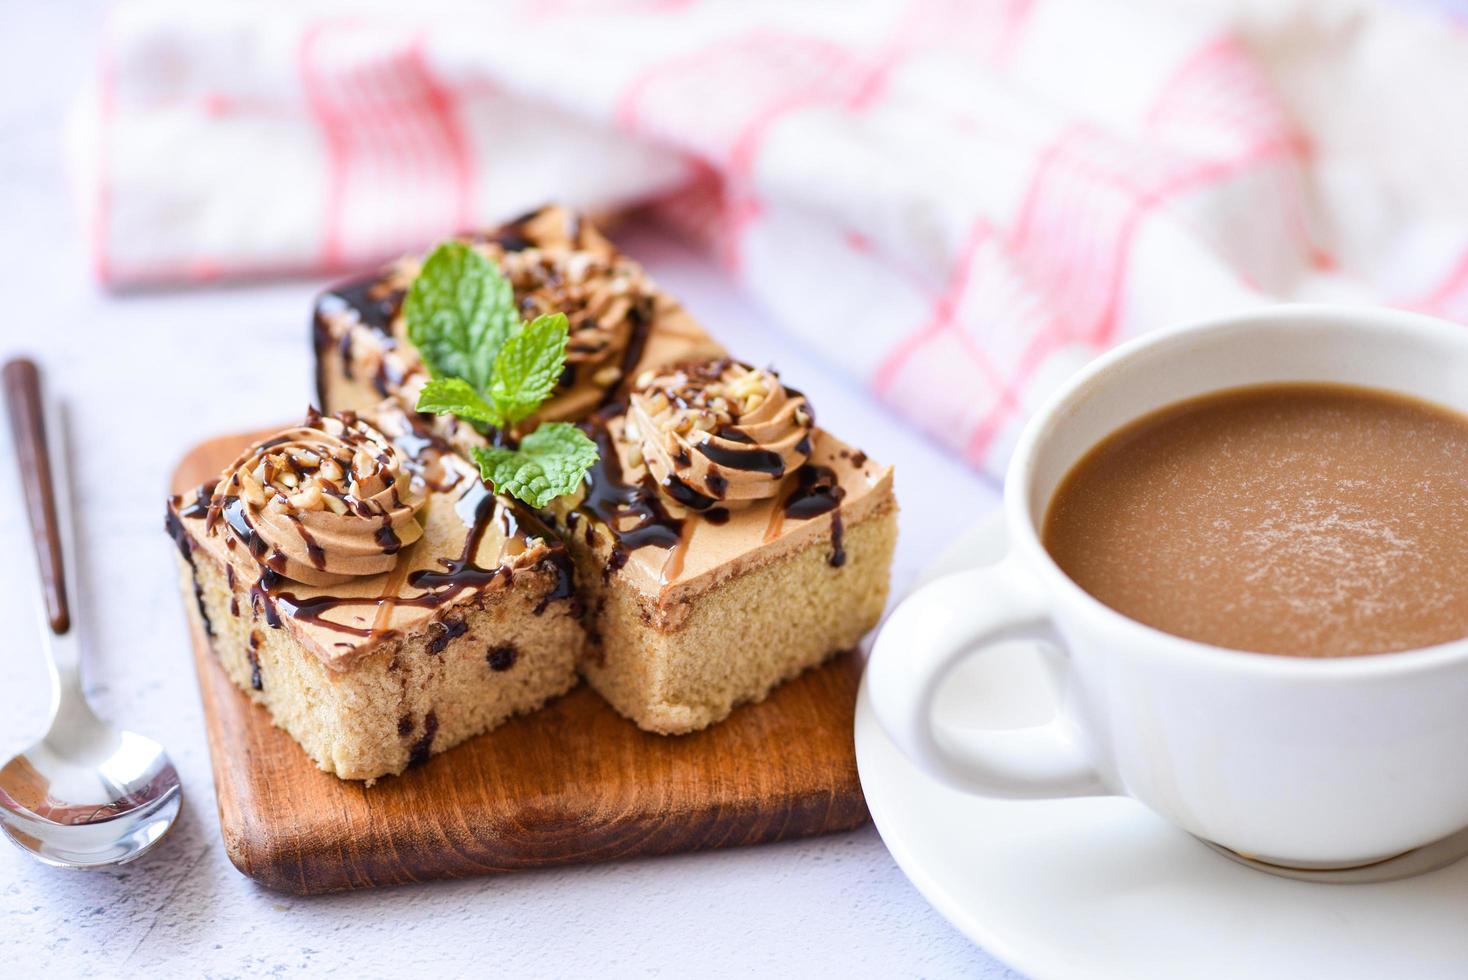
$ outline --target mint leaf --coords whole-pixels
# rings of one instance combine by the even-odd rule
[[[404,311],[409,339],[418,348],[433,378],[462,378],[477,391],[484,391],[491,381],[496,355],[519,321],[510,284],[491,261],[462,242],[450,241],[439,245],[426,259],[405,298]]]
[[[564,313],[539,317],[527,324],[520,323],[511,285],[493,263],[463,243],[451,241],[438,246],[425,261],[404,302],[408,338],[419,350],[432,378],[420,391],[417,410],[457,416],[464,420],[505,430],[532,415],[554,391],[564,369],[569,327]],[[547,423],[522,438],[517,448],[482,447],[472,450],[482,476],[497,493],[512,495],[537,508],[543,508],[554,498],[574,491],[599,455],[595,443],[580,430],[568,423]]]
[[[517,450],[501,447],[475,448],[473,454],[483,477],[497,493],[508,493],[539,510],[557,497],[573,492],[580,484],[586,472],[599,456],[594,442],[576,426],[562,422],[543,424],[522,439]]]
[[[489,400],[508,423],[515,423],[532,414],[553,391],[563,371],[569,329],[566,316],[560,312],[552,315],[538,317],[511,335],[499,350],[494,363],[491,382],[487,391]]]
[[[502,425],[502,415],[490,404],[467,382],[460,378],[441,378],[431,380],[421,389],[416,407],[419,412],[451,413],[464,419],[496,426]]]

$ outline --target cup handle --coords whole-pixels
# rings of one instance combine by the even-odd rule
[[[907,598],[892,613],[876,641],[867,668],[867,687],[878,721],[904,754],[928,773],[957,788],[989,797],[1024,799],[1105,795],[1109,793],[1094,765],[1085,732],[1062,707],[1054,719],[1042,725],[1009,730],[935,729],[932,716],[935,697],[951,670],[965,657],[986,655],[1001,641],[1034,640],[1057,652],[1046,656],[1051,669],[1069,670],[1069,659],[1051,622],[1044,593],[1031,574],[1008,560],[999,564],[958,573],[930,583]]]

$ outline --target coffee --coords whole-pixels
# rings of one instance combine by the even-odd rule
[[[1353,386],[1299,383],[1234,389],[1175,404],[1141,418],[1104,439],[1072,468],[1053,495],[1043,526],[1043,544],[1066,574],[1097,599],[1134,620],[1183,637],[1235,649],[1287,655],[1323,657],[1402,651],[1468,637],[1468,417],[1407,397]]]

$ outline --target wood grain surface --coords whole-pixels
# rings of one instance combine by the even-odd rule
[[[703,732],[673,738],[644,733],[618,715],[584,684],[534,715],[522,717],[369,788],[325,774],[228,679],[215,659],[195,614],[189,614],[223,836],[230,858],[241,871],[272,889],[309,894],[574,863],[759,843],[855,828],[869,818],[857,779],[853,740],[854,708],[861,667],[860,656],[848,653],[780,688],[763,703],[738,708],[728,720]],[[256,434],[217,437],[194,448],[179,463],[171,483],[178,493],[215,476]]]

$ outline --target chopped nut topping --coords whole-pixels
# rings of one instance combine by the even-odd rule
[[[521,316],[528,319],[559,312],[567,316],[569,328],[566,361],[574,384],[587,384],[608,390],[622,380],[621,358],[631,342],[638,319],[646,316],[655,295],[654,286],[637,263],[625,257],[577,249],[567,242],[508,251],[494,241],[478,245],[498,265],[510,281]]]
[[[390,570],[401,547],[415,542],[423,533],[414,516],[427,497],[420,480],[403,465],[403,458],[381,432],[352,416],[324,418],[313,413],[302,426],[287,430],[250,449],[223,475],[210,502],[210,515],[222,513],[234,498],[245,505],[237,517],[219,525],[211,515],[209,528],[236,536],[249,547],[252,556],[278,573],[306,584],[323,585]],[[391,528],[396,545],[384,549],[377,536],[384,527]]]
[[[727,358],[679,366],[649,379],[645,371],[632,395],[622,437],[633,444],[625,454],[630,465],[644,464],[662,487],[679,491],[678,503],[697,508],[699,498],[731,504],[775,495],[786,475],[804,463],[811,451],[812,417],[802,396],[788,392],[771,371],[755,369]],[[685,487],[696,494],[691,505]]]

